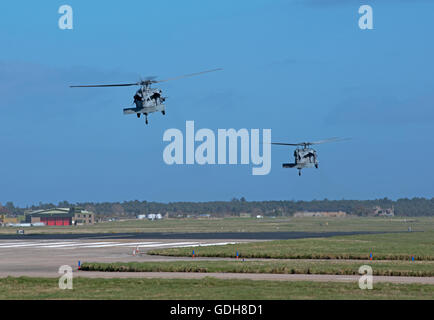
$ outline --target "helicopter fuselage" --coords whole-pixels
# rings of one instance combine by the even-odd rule
[[[165,115],[165,106],[163,102],[165,101],[165,97],[162,96],[162,90],[155,88],[151,88],[148,86],[144,86],[138,90],[134,96],[134,104],[137,106],[134,108],[124,108],[123,111],[124,114],[137,114],[137,118],[142,114],[146,116],[146,123],[148,114],[156,112],[161,112]]]
[[[310,168],[314,167],[318,169],[319,165],[317,154],[315,150],[309,146],[321,144],[328,142],[332,142],[341,141],[347,139],[340,139],[335,137],[323,140],[311,142],[288,143],[280,142],[272,142],[271,144],[275,145],[292,146],[298,147],[294,151],[294,156],[295,160],[294,163],[283,163],[282,166],[284,168],[295,168],[299,170],[299,175],[301,175],[301,170],[305,168]]]
[[[317,155],[315,150],[310,148],[297,148],[294,152],[294,156],[295,160],[294,163],[286,163],[282,164],[283,169],[284,168],[295,168],[300,170],[306,168],[314,168],[312,167],[318,168],[319,163],[318,160]]]
[[[123,113],[126,115],[127,114],[148,114],[156,112],[161,112],[165,111],[165,105],[163,104],[143,104],[136,103],[136,108],[127,108],[123,109]]]

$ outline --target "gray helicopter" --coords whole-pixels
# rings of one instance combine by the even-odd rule
[[[148,115],[155,112],[160,112],[165,116],[165,107],[164,103],[167,97],[163,97],[162,90],[155,88],[151,88],[152,84],[164,82],[199,75],[206,73],[222,70],[223,69],[219,68],[180,76],[161,80],[154,80],[156,77],[149,77],[136,83],[114,84],[92,85],[76,85],[70,86],[71,88],[84,87],[115,87],[136,86],[140,86],[135,95],[133,103],[137,106],[134,108],[123,108],[123,114],[136,114],[139,119],[141,114],[145,115],[145,123],[148,124]]]
[[[282,166],[284,168],[297,168],[299,171],[299,176],[301,176],[301,170],[304,168],[314,168],[312,167],[318,168],[319,164],[317,155],[316,151],[309,146],[321,144],[329,142],[334,142],[343,141],[349,139],[333,138],[312,142],[290,143],[278,143],[276,142],[270,143],[274,145],[294,146],[298,147],[294,150],[294,154],[295,162],[293,163],[283,163]]]

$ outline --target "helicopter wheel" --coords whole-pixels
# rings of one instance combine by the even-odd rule
[[[145,114],[145,124],[148,125],[148,114]]]
[[[139,113],[137,113],[137,118],[140,118],[141,114]]]
[[[315,168],[319,169],[318,168],[318,164],[315,164]]]
[[[301,175],[301,171],[300,169],[298,174],[299,174],[300,177]]]
[[[164,111],[163,109],[162,114],[165,115],[165,110]]]

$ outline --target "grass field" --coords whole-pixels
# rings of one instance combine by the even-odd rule
[[[132,220],[100,223],[93,225],[54,227],[37,227],[25,228],[26,234],[43,233],[114,233],[137,232],[254,232],[293,231],[315,232],[374,231],[406,231],[410,225],[414,231],[423,231],[434,230],[434,217],[428,217],[407,218],[401,217],[389,218],[377,217],[357,217],[329,218],[315,217],[313,218],[266,218],[262,219],[248,218],[173,219],[165,219],[156,221],[142,220]],[[12,234],[16,233],[17,228],[7,227],[1,227],[0,234]]]
[[[302,239],[257,242],[218,246],[198,247],[194,248],[196,257],[235,257],[238,250],[240,257],[249,258],[299,259],[368,259],[371,252],[375,260],[410,260],[412,254],[416,260],[425,260],[430,261],[434,260],[434,231],[427,231],[425,232],[415,232],[363,235],[342,236],[326,238]],[[148,254],[155,255],[178,256],[191,256],[193,248],[174,248],[170,249],[157,249],[149,251]]]
[[[207,278],[198,280],[170,279],[97,279],[77,278],[73,279],[73,290],[59,290],[58,285],[58,279],[44,278],[29,278],[25,277],[15,278],[0,278],[0,299],[129,299],[166,299],[199,300],[203,299],[220,300],[232,299],[236,300],[255,299],[344,299],[434,299],[434,286],[430,285],[410,284],[398,284],[382,283],[374,284],[373,290],[360,290],[357,283],[330,283],[297,281],[293,282],[272,281],[234,280],[224,280],[212,278]]]
[[[150,262],[138,262],[96,263],[86,262],[82,264],[81,269],[85,271],[129,272],[201,272],[205,273],[209,272],[242,273],[263,273],[286,274],[322,274],[345,275],[359,275],[358,270],[360,266],[364,264],[369,265],[373,268],[373,275],[386,276],[425,276],[430,277],[434,276],[434,262],[418,261],[411,262],[405,261],[371,261],[367,262],[345,261],[322,261],[290,260],[280,261],[276,260],[264,261],[244,261],[240,260],[230,261],[225,260],[221,261],[209,261],[194,260],[190,261]]]

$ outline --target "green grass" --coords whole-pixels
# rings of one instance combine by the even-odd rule
[[[58,279],[52,278],[29,278],[25,277],[15,278],[8,277],[0,279],[0,299],[137,299],[161,299],[199,300],[204,299],[223,300],[232,299],[236,300],[255,299],[283,299],[287,300],[298,299],[428,299],[434,299],[434,285],[375,283],[373,290],[360,290],[357,283],[319,282],[313,282],[297,281],[293,282],[279,281],[225,280],[212,278],[198,279],[111,279],[89,278],[74,278],[73,283],[73,290],[59,290],[58,285]]]
[[[85,271],[128,272],[197,272],[210,273],[214,272],[221,273],[263,273],[286,274],[321,274],[344,275],[359,275],[358,270],[361,265],[365,264],[370,265],[373,269],[373,275],[386,276],[423,276],[430,277],[434,276],[434,262],[418,261],[411,262],[405,261],[373,261],[368,262],[340,261],[336,260],[330,261],[317,261],[295,260],[278,261],[274,260],[268,261],[244,261],[240,260],[232,261],[215,261],[194,260],[190,261],[150,262],[130,262],[98,263],[86,262],[82,264],[81,269]]]
[[[409,260],[412,255],[418,260],[434,260],[434,231],[427,232],[414,232],[385,234],[342,236],[326,238],[300,239],[256,242],[230,245],[187,248],[157,249],[146,252],[152,255],[179,256],[191,256],[193,248],[197,257],[235,257],[238,250],[240,257],[249,258],[301,259],[368,259],[371,252],[375,260]]]
[[[65,233],[117,233],[140,232],[186,232],[190,233],[201,232],[264,232],[287,231],[323,232],[366,231],[406,231],[410,225],[413,230],[423,231],[434,230],[434,217],[421,217],[413,218],[397,217],[393,218],[375,217],[353,217],[349,216],[344,218],[324,218],[320,217],[308,218],[266,218],[262,219],[248,218],[172,219],[165,219],[157,221],[141,220],[131,220],[100,223],[93,225],[54,227],[39,227],[25,228],[26,234]],[[0,234],[11,234],[16,233],[17,228],[4,227],[0,229]]]

